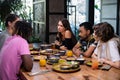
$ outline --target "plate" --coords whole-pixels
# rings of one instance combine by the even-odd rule
[[[36,55],[40,53],[39,51],[30,51],[31,55]]]
[[[61,64],[57,64],[53,65],[53,68],[52,69],[57,72],[66,73],[70,73],[75,72],[80,70],[80,67],[73,69],[72,68],[67,70],[65,69],[61,69]]]
[[[92,61],[88,61],[85,63],[86,65],[91,67],[92,65]],[[99,63],[98,66],[101,67],[102,65],[103,64]]]
[[[45,58],[43,59],[47,59],[47,57],[42,55],[38,56],[33,56],[33,59],[36,61],[40,61],[38,60]]]

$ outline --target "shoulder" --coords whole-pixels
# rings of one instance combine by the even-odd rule
[[[68,29],[67,31],[66,29],[65,34],[71,34],[71,33]]]
[[[68,30],[66,30],[65,33],[65,38],[71,38],[71,32]]]
[[[21,43],[25,44],[23,43],[27,43],[27,41],[25,39],[20,36],[13,36],[12,39],[13,37],[13,42],[17,42],[21,44]]]
[[[117,44],[117,43],[119,40],[119,38],[113,38],[109,40],[108,43],[111,44]]]

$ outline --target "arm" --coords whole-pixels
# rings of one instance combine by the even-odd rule
[[[80,51],[80,46],[81,46],[79,42],[77,42],[77,43],[73,48],[72,50],[74,54],[78,57],[81,55],[79,54],[83,52]]]
[[[108,51],[111,57],[111,59],[109,60],[106,58],[102,59],[103,63],[109,64],[110,65],[116,68],[120,69],[120,55],[117,45],[119,44],[117,42],[112,40],[113,41],[109,41],[108,44],[108,50],[110,51]]]
[[[96,47],[97,46],[91,46],[82,54],[86,57],[90,57],[91,56],[93,52]]]
[[[22,64],[23,68],[27,71],[31,71],[32,67],[33,67],[33,63],[30,55],[23,55],[21,56],[22,60]]]
[[[120,61],[117,61],[113,62],[106,59],[101,59],[102,62],[106,64],[108,64],[116,68],[120,69]]]
[[[92,55],[92,59],[93,58],[97,59],[98,58],[96,54],[94,52]]]

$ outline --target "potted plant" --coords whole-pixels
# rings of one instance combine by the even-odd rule
[[[5,17],[10,13],[17,13],[17,11],[22,10],[20,9],[24,6],[23,5],[21,0],[0,0],[0,27],[3,29],[5,29],[4,24],[3,25]]]

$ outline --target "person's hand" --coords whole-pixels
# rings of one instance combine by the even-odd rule
[[[103,58],[102,58],[98,61],[102,63],[107,63],[107,60]]]
[[[59,46],[60,46],[60,42],[56,40],[55,41],[54,43]]]
[[[78,58],[80,55],[80,54],[84,53],[79,49],[76,49],[75,54]]]
[[[67,47],[64,46],[60,46],[60,49],[63,50],[67,50]]]

